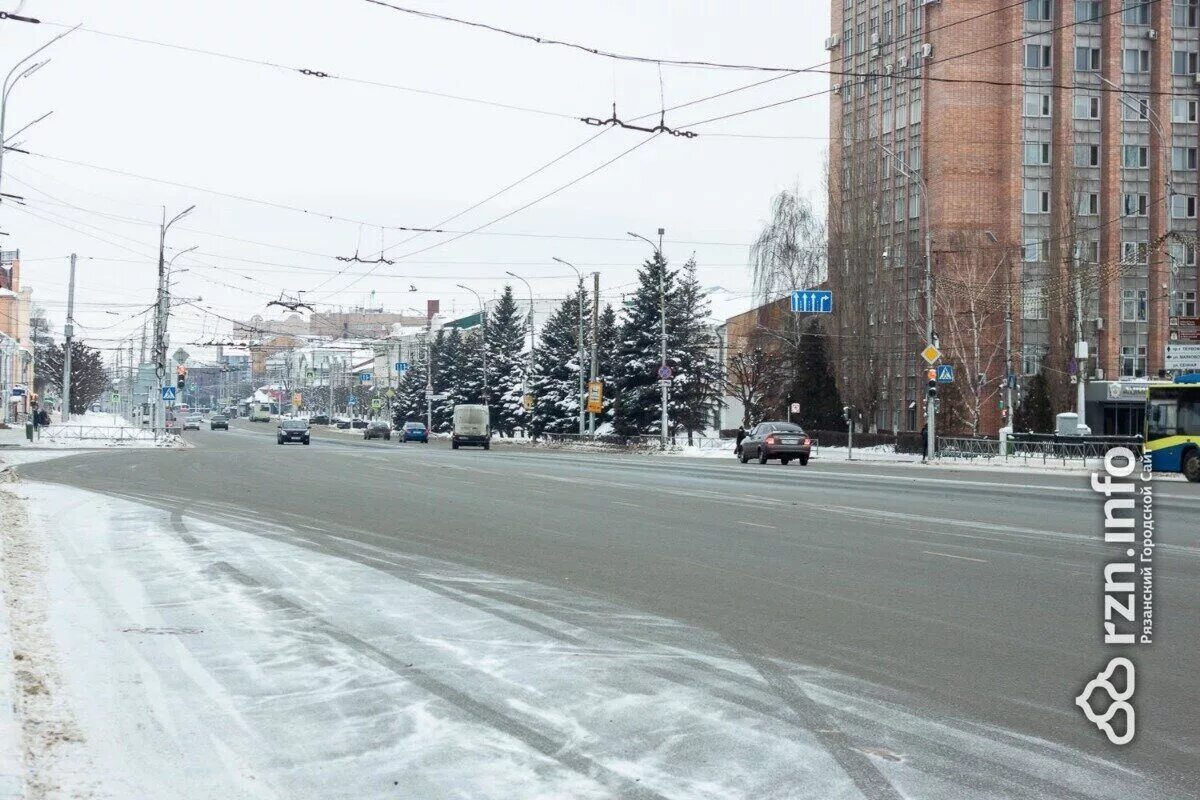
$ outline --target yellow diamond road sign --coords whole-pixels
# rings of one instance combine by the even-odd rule
[[[928,363],[932,365],[940,358],[941,354],[940,350],[932,345],[928,345],[925,349],[921,351],[921,355]]]

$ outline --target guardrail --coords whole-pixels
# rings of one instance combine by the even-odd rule
[[[1006,452],[1001,452],[1000,441],[993,439],[938,437],[937,459],[992,460],[1024,464],[1047,464],[1054,463],[1086,465],[1089,459],[1096,460],[1102,459],[1108,450],[1116,446],[1129,447],[1139,458],[1142,451],[1141,439],[1111,439],[1103,438],[1091,440],[1065,441],[1054,437],[1042,439],[1014,438],[1007,441]]]
[[[661,450],[661,437],[656,434],[648,434],[624,436],[613,434],[595,435],[572,433],[544,433],[532,444],[552,449],[561,448],[631,452],[652,452]],[[686,432],[667,437],[667,450],[680,451],[689,446],[702,451],[727,451],[732,458],[736,445],[736,439],[692,434],[690,445]],[[818,440],[812,439],[812,453],[817,453]]]
[[[41,427],[35,435],[34,442],[42,441],[59,444],[81,441],[94,442],[103,441],[116,443],[148,441],[157,443],[170,441],[181,433],[180,428],[123,427],[61,424]]]

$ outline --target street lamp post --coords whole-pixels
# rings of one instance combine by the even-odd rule
[[[531,285],[527,280],[511,271],[505,271],[510,276],[516,278],[524,283],[529,291],[530,301],[528,320],[530,344],[528,363],[523,382],[523,395],[529,395],[529,378],[532,373],[534,363],[535,345],[534,312],[534,299]]]
[[[574,264],[557,257],[551,257],[555,261],[571,268],[578,275],[578,327],[577,346],[579,363],[578,378],[579,421],[579,433],[581,437],[585,432],[585,396],[586,392],[584,378],[584,315],[583,296],[584,286],[582,273]],[[597,335],[594,330],[593,336]]]
[[[488,404],[490,397],[488,368],[487,345],[487,324],[485,307],[481,295],[475,290],[462,284],[456,284],[457,287],[470,292],[475,296],[479,304],[482,330],[481,341],[481,348],[483,372],[483,404]]]
[[[57,35],[22,59],[10,69],[4,80],[0,94],[0,183],[2,185],[4,145],[6,141],[5,130],[6,108],[9,95],[12,90],[19,81],[31,75],[48,63],[49,59],[34,64],[18,73],[18,70],[35,56],[54,43],[78,29],[78,25]]]
[[[162,397],[162,388],[166,385],[167,331],[169,308],[168,263],[165,258],[165,242],[167,234],[172,225],[189,214],[195,208],[194,204],[178,214],[167,223],[165,206],[163,210],[163,223],[160,229],[159,274],[158,305],[155,328],[155,352],[156,374],[159,380],[160,393],[157,405],[159,424],[165,428],[165,402]],[[171,265],[182,252],[171,258]]]
[[[926,313],[926,337],[927,345],[934,346],[934,312],[931,253],[931,218],[929,214],[929,206],[927,185],[921,176],[914,172],[900,156],[886,146],[876,143],[878,147],[890,156],[894,168],[898,174],[911,180],[915,180],[921,193],[925,232],[924,239],[924,282]],[[926,461],[932,461],[936,451],[936,414],[935,399],[926,393]]]
[[[668,368],[667,361],[666,303],[665,292],[665,260],[662,255],[662,242],[665,232],[665,228],[658,228],[659,241],[657,245],[652,241],[637,233],[627,232],[630,236],[646,242],[654,248],[657,259],[660,263],[659,273],[660,305],[660,375],[659,379],[661,396],[660,431],[660,447],[665,450],[669,432],[668,409],[668,393],[671,379],[663,377],[661,373]]]

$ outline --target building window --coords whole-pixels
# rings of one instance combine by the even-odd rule
[[[1176,75],[1193,75],[1197,73],[1198,69],[1198,58],[1200,55],[1196,52],[1175,50],[1172,54],[1172,73]]]
[[[1025,47],[1025,54],[1024,67],[1031,69],[1048,69],[1051,65],[1051,49],[1050,45],[1028,44]]]
[[[920,30],[922,26],[923,13],[922,8],[924,4],[924,0],[911,0],[911,28],[914,33]]]
[[[1100,48],[1096,47],[1075,47],[1075,69],[1078,71],[1099,71],[1101,62],[1100,53]]]
[[[1136,120],[1144,121],[1149,119],[1149,108],[1148,99],[1137,97],[1126,97],[1121,98],[1120,103],[1123,120]]]
[[[1124,73],[1148,73],[1150,70],[1150,51],[1143,49],[1128,48],[1123,51],[1123,64],[1122,68]]]
[[[1140,346],[1136,347],[1125,346],[1121,347],[1121,377],[1141,377],[1145,376],[1146,360],[1146,346]]]
[[[1196,219],[1196,196],[1172,195],[1171,200],[1171,216],[1175,219]]]
[[[1172,147],[1172,169],[1176,170],[1193,171],[1197,169],[1197,147]]]
[[[1077,144],[1075,147],[1075,166],[1080,167],[1095,167],[1099,166],[1099,156],[1100,150],[1099,145],[1093,144]]]
[[[1075,19],[1077,23],[1092,22],[1099,22],[1101,13],[1101,0],[1076,0],[1075,5]]]
[[[1025,0],[1025,8],[1024,19],[1028,21],[1047,21],[1051,20],[1051,4],[1050,0]]]
[[[1099,240],[1085,240],[1080,243],[1080,250],[1079,259],[1081,263],[1087,263],[1094,264],[1099,263]]]
[[[1029,117],[1051,117],[1051,95],[1042,93],[1035,93],[1031,92],[1025,94],[1024,112],[1024,116]]]
[[[1195,123],[1198,119],[1198,101],[1187,99],[1174,99],[1172,105],[1172,121],[1183,123]]]
[[[909,170],[915,172],[920,171],[922,162],[922,150],[919,142],[914,142],[909,149],[908,164]]]
[[[1044,214],[1049,213],[1050,208],[1049,191],[1029,190],[1025,190],[1023,194],[1023,212],[1029,214]]]
[[[1050,144],[1038,142],[1026,142],[1023,149],[1024,154],[1023,163],[1027,165],[1035,166],[1040,165],[1047,165],[1051,162],[1050,153]]]
[[[1147,320],[1147,289],[1122,289],[1121,318],[1123,322],[1143,322]]]
[[[1100,113],[1100,101],[1098,96],[1077,95],[1074,99],[1074,113],[1073,115],[1075,119],[1099,119]]]
[[[1047,319],[1046,289],[1040,287],[1027,287],[1022,288],[1022,318],[1026,320],[1042,320]]]
[[[1123,159],[1122,163],[1125,168],[1138,169],[1143,169],[1148,167],[1148,147],[1143,145],[1135,145],[1125,144],[1122,149],[1123,155]]]
[[[1148,196],[1144,194],[1133,194],[1127,193],[1123,195],[1123,216],[1146,216]]]
[[[921,120],[921,101],[920,97],[916,97],[911,101],[910,116],[910,122],[913,124],[918,124]]]
[[[893,32],[893,11],[889,9],[883,13],[882,22],[882,42],[890,42]]]
[[[1196,266],[1196,247],[1192,244],[1181,242],[1173,242],[1168,251],[1173,259],[1173,267],[1184,266]]]
[[[1124,241],[1122,244],[1122,262],[1126,264],[1146,264],[1148,256],[1148,245],[1144,242],[1138,242]]]
[[[1041,371],[1041,366],[1046,351],[1044,346],[1033,344],[1024,344],[1022,347],[1022,373],[1026,375],[1034,375]]]
[[[1197,293],[1194,291],[1176,291],[1174,298],[1174,315],[1184,317],[1195,317],[1197,314]]]
[[[1193,28],[1197,27],[1198,19],[1198,0],[1174,0],[1173,5],[1173,26],[1179,28]]]
[[[1099,193],[1084,193],[1079,196],[1079,201],[1077,207],[1077,216],[1096,216],[1099,212]]]
[[[1127,25],[1149,25],[1151,21],[1149,0],[1125,0],[1124,7],[1122,14],[1123,22]]]
[[[1024,242],[1021,250],[1022,260],[1028,263],[1032,263],[1041,261],[1041,241],[1036,239],[1029,239]]]

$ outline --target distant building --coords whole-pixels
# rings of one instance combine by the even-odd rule
[[[32,290],[21,285],[20,250],[0,251],[0,397],[3,401],[0,417],[7,421],[14,421],[18,415],[28,412],[33,386],[34,345],[31,336],[30,317]]]

